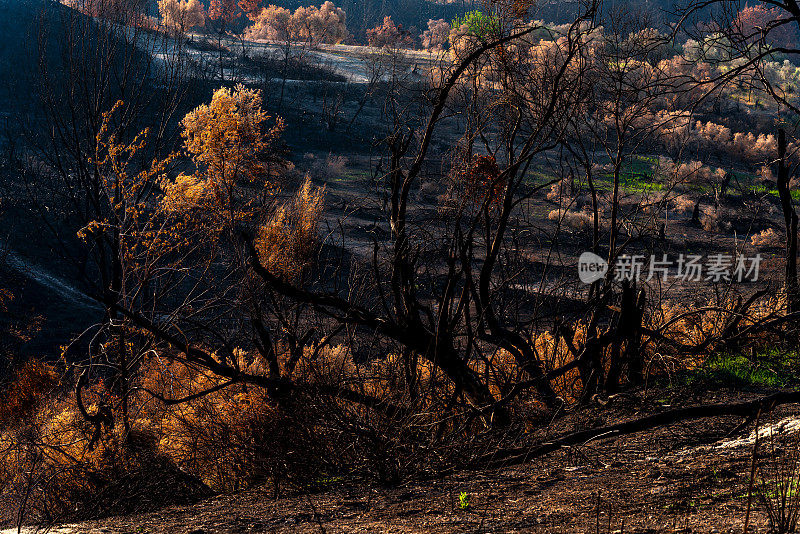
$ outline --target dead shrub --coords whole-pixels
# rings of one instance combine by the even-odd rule
[[[593,216],[591,213],[584,211],[572,211],[557,209],[549,212],[548,217],[549,220],[558,222],[560,224],[579,232],[591,231],[593,224]]]
[[[673,209],[679,213],[692,214],[697,202],[686,195],[679,195],[672,200]]]
[[[316,158],[312,158],[312,171],[313,175],[324,180],[332,180],[341,179],[345,173],[349,161],[346,156],[336,155],[329,153],[324,161]]]
[[[785,246],[785,237],[777,232],[771,227],[751,236],[751,244],[755,247],[774,247],[779,248]]]
[[[356,476],[387,483],[465,465],[497,448],[499,441],[516,433],[493,434],[472,414],[454,415],[450,404],[457,393],[452,383],[429,362],[389,350],[375,349],[369,359],[353,356],[359,351],[343,343],[314,348],[306,347],[300,356],[281,351],[279,361],[282,376],[290,376],[297,387],[282,393],[227,380],[173,358],[164,358],[154,353],[144,359],[131,400],[131,434],[126,434],[116,409],[120,400],[98,379],[82,395],[91,414],[104,402],[115,408],[115,423],[108,426],[95,446],[89,446],[94,429],[77,411],[74,391],[53,386],[54,371],[31,364],[10,391],[22,391],[23,384],[42,383],[35,407],[0,432],[0,507],[6,517],[19,512],[25,518],[42,521],[144,511],[167,503],[190,502],[214,491],[233,491],[268,482],[277,490],[287,487],[307,489],[319,481]],[[685,302],[663,302],[648,313],[644,321],[646,327],[680,343],[696,345],[720,333],[737,303],[732,299],[699,314],[686,314]],[[563,336],[575,347],[585,346],[588,326],[579,320],[566,328],[535,333],[530,342],[545,369],[557,369],[574,361],[574,353]],[[510,352],[500,350],[469,363],[499,399],[526,376]],[[522,394],[508,404],[513,424],[522,431],[544,408],[537,396]],[[321,393],[322,387],[344,387],[403,409],[393,414]],[[571,369],[553,382],[555,393],[568,403],[580,400],[583,390],[580,369]],[[263,359],[237,348],[234,355],[247,375],[266,376],[269,372]],[[742,327],[775,312],[777,303],[752,308]],[[660,353],[656,364],[650,365],[658,348],[650,344],[642,355],[649,369],[665,365],[666,357]],[[600,354],[602,367],[608,369],[613,356],[609,347]],[[190,400],[172,405],[160,401],[198,395]],[[676,365],[691,365],[675,358]]]
[[[418,197],[420,201],[431,203],[438,203],[440,195],[443,193],[442,187],[437,183],[433,181],[425,181],[419,186]]]
[[[704,230],[708,232],[730,232],[734,229],[733,215],[723,208],[715,208],[713,207],[704,212],[700,219],[701,225]]]
[[[570,188],[570,184],[563,179],[551,185],[549,190],[546,196],[547,200],[558,203],[565,197],[571,193]]]

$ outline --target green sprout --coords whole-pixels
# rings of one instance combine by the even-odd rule
[[[462,510],[466,510],[470,508],[469,495],[467,492],[461,492],[459,495],[459,508]]]

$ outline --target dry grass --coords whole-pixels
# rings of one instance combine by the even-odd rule
[[[783,247],[785,244],[785,237],[777,232],[773,228],[769,228],[751,236],[751,244],[755,247]]]
[[[548,217],[549,220],[558,222],[563,225],[574,230],[582,232],[591,230],[593,225],[593,217],[591,213],[584,211],[573,211],[557,209],[549,212]]]
[[[317,243],[317,228],[324,204],[325,189],[312,186],[311,180],[307,177],[300,189],[291,201],[279,207],[267,222],[260,227],[255,244],[262,263],[270,272],[284,277],[290,280],[297,280],[309,264]]]

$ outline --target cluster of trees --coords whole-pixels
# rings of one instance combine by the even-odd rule
[[[546,405],[555,402],[554,382],[577,370],[579,398],[617,389],[622,381],[639,382],[643,367],[642,330],[630,329],[629,316],[645,320],[639,299],[607,277],[592,288],[585,318],[561,332],[549,357],[536,349],[543,319],[523,317],[542,295],[514,299],[496,291],[524,261],[516,229],[530,225],[523,207],[538,190],[562,181],[563,177],[531,191],[525,177],[533,162],[558,146],[568,151],[558,156],[589,192],[580,217],[589,229],[591,249],[613,264],[629,245],[631,236],[651,233],[669,197],[661,197],[653,210],[630,212],[622,188],[624,165],[633,155],[660,141],[666,131],[680,136],[683,102],[701,100],[742,75],[757,72],[772,55],[753,57],[717,49],[737,39],[717,40],[713,61],[683,61],[667,39],[634,16],[614,15],[600,25],[594,3],[583,16],[560,28],[472,11],[449,26],[450,56],[437,74],[436,95],[425,119],[415,123],[401,108],[412,105],[390,88],[382,97],[394,107],[388,127],[386,189],[390,237],[376,245],[370,268],[359,267],[358,293],[318,265],[317,273],[291,272],[290,265],[304,267],[309,260],[280,256],[310,240],[322,197],[306,184],[291,205],[276,205],[267,177],[274,173],[263,158],[271,145],[255,131],[265,120],[256,94],[244,88],[216,92],[209,108],[201,108],[183,121],[186,152],[197,172],[160,182],[144,204],[133,202],[138,214],[154,205],[171,207],[151,212],[154,218],[182,212],[180,231],[201,231],[214,246],[184,254],[195,265],[207,265],[208,277],[238,280],[232,287],[254,290],[245,297],[215,292],[204,281],[193,285],[197,293],[183,294],[188,281],[155,281],[148,276],[188,272],[174,260],[177,245],[165,244],[168,254],[147,254],[146,277],[130,260],[120,239],[138,235],[132,229],[116,227],[115,220],[134,222],[137,218],[119,215],[86,220],[82,237],[105,243],[114,256],[97,260],[111,271],[110,293],[102,296],[112,322],[107,328],[113,338],[132,324],[148,333],[148,351],[154,344],[225,377],[276,389],[287,376],[276,359],[284,346],[294,360],[302,358],[302,340],[347,327],[372,332],[382,353],[399,355],[410,375],[406,393],[416,402],[428,402],[412,376],[422,361],[437,369],[485,420],[507,420],[509,399],[531,388]],[[426,224],[410,221],[411,190],[419,184],[436,133],[450,107],[458,105],[469,118],[451,164],[447,209],[454,210],[433,236]],[[300,8],[293,13],[275,6],[249,10],[257,33],[271,38],[335,43],[344,33],[344,14],[328,1],[319,8]],[[697,139],[763,160],[782,146],[772,135],[736,134],[715,123],[703,123],[688,131]],[[114,198],[124,195],[114,138],[103,149],[107,158],[95,156],[87,180],[112,174],[99,189],[114,191],[96,204],[119,207]],[[509,356],[527,385],[489,383],[481,375],[499,355]],[[235,349],[247,338],[269,365],[267,377],[243,374]],[[403,34],[388,17],[372,37],[376,46],[404,41]],[[675,174],[696,174],[715,181],[722,174],[697,162],[674,167]],[[357,387],[341,389],[336,395],[372,406],[381,402]],[[570,216],[574,199],[559,187],[554,221]],[[218,0],[208,18],[225,19],[242,7]],[[239,322],[225,327],[225,342],[210,318],[237,317]],[[146,182],[163,175],[169,159],[142,174]],[[598,192],[598,168],[613,181],[609,193]],[[445,32],[442,21],[431,21],[431,43]],[[564,343],[573,361],[558,369]],[[178,340],[174,332],[195,333],[197,341]],[[448,283],[431,277],[446,265]],[[140,184],[132,189],[135,198],[150,188]],[[621,316],[609,311],[612,302],[620,302]],[[133,290],[130,285],[122,273],[135,273]],[[277,125],[266,137],[273,139],[281,129]],[[163,293],[145,297],[154,287]],[[334,270],[354,269],[339,263]],[[276,331],[286,340],[275,342]]]
[[[420,36],[422,48],[427,50],[434,51],[440,51],[446,48],[449,38],[451,27],[444,19],[436,19],[438,20],[429,19],[427,25],[428,27]]]
[[[367,35],[368,45],[375,47],[408,48],[413,47],[414,39],[410,31],[404,30],[400,24],[399,28],[389,16],[386,16],[381,26],[368,30]]]
[[[338,8],[331,1],[326,1],[319,8],[312,6],[297,8],[293,13],[285,8],[272,5],[251,11],[248,15],[254,24],[245,29],[244,35],[250,39],[264,39],[276,41],[289,41],[315,43],[339,43],[348,39],[350,35],[346,26],[346,14],[342,9]]]
[[[259,1],[251,0],[212,0],[206,10],[201,0],[158,0],[158,8],[162,25],[174,31],[183,32],[204,27],[207,21],[212,22],[218,31],[223,33],[231,29],[245,16],[253,23],[244,29],[243,34],[247,39],[264,39],[276,41],[297,41],[313,43],[339,43],[351,37],[346,26],[346,13],[330,1],[326,1],[319,7],[313,6],[299,7],[294,12],[271,4],[265,7],[261,6]]]
[[[751,43],[759,41],[765,35],[764,43],[771,47],[781,49],[789,49],[796,48],[800,42],[800,30],[785,9],[779,6],[771,7],[763,2],[752,6],[746,5],[739,11],[734,22],[735,29],[745,40]]]
[[[367,31],[367,37],[369,46],[397,48],[412,48],[420,45],[423,49],[431,51],[443,51],[453,42],[457,41],[467,34],[476,38],[480,38],[497,32],[499,20],[495,15],[486,15],[480,11],[471,11],[448,22],[443,19],[429,19],[427,24],[428,28],[417,37],[416,27],[408,30],[396,25],[390,16],[385,17],[382,25]]]
[[[182,33],[192,29],[204,27],[206,20],[206,15],[204,6],[200,0],[158,0],[158,9],[161,16],[162,25],[170,29]]]
[[[690,151],[707,159],[715,159],[720,162],[725,161],[730,165],[737,165],[752,169],[773,162],[778,149],[778,141],[775,133],[733,131],[731,127],[712,121],[692,121],[692,113],[668,113],[662,112],[647,118],[662,125],[658,134],[658,139],[664,151],[677,156],[682,151]],[[794,141],[789,144],[789,153],[795,156],[798,147]]]

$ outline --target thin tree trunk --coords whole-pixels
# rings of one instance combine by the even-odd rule
[[[798,250],[797,234],[798,230],[798,216],[793,205],[789,183],[789,171],[786,160],[787,141],[785,131],[780,128],[778,138],[778,170],[777,185],[786,227],[786,252],[785,275],[785,287],[787,303],[787,313],[792,313],[798,310],[797,254]]]

